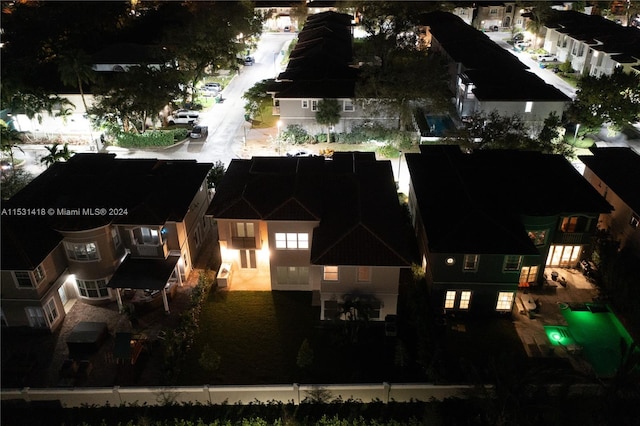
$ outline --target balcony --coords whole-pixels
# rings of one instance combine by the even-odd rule
[[[256,239],[255,237],[231,237],[231,244],[229,248],[234,249],[253,249],[257,248]]]
[[[591,233],[558,233],[554,239],[554,243],[557,244],[573,245],[588,244],[591,242]]]
[[[167,250],[166,245],[131,245],[131,255],[138,258],[142,257],[153,258],[165,258],[167,254]]]

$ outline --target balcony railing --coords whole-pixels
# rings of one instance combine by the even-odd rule
[[[253,249],[257,248],[256,240],[255,237],[231,237],[231,249]]]
[[[585,233],[558,233],[554,239],[555,244],[588,244],[590,241],[591,234]]]
[[[164,245],[133,245],[131,248],[131,253],[133,257],[155,257],[160,258],[160,257],[164,258],[166,254]]]

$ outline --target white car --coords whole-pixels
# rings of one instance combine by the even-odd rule
[[[289,151],[286,153],[287,157],[310,157],[315,155],[310,151],[305,149],[304,149],[296,149]]]
[[[211,82],[213,83],[207,83],[203,86],[201,90],[202,94],[206,97],[211,96],[217,96],[222,89],[221,84],[216,82]]]
[[[557,59],[556,55],[552,54],[540,54],[538,55],[537,56],[537,60],[540,62],[553,62],[557,61]]]
[[[523,41],[518,41],[514,43],[514,47],[523,50],[528,47],[531,46],[531,41],[527,40],[521,40]]]
[[[192,125],[198,122],[199,114],[197,111],[185,110],[176,110],[173,115],[168,118],[168,125],[183,124]]]

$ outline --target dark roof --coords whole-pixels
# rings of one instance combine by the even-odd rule
[[[375,153],[335,153],[333,160],[326,160],[322,157],[289,158],[285,157],[255,157],[250,160],[233,160],[219,185],[207,213],[217,218],[262,220],[311,221],[319,222],[318,227],[314,230],[310,261],[315,264],[348,265],[408,266],[407,244],[403,226],[404,222],[398,200],[390,163],[386,161],[375,161]]]
[[[107,287],[114,288],[122,288],[160,290],[166,285],[175,269],[180,256],[169,256],[165,259],[135,259],[127,255],[116,271],[107,285]]]
[[[54,214],[33,215],[17,219],[2,216],[2,269],[34,269],[62,239],[57,231],[76,231],[92,229],[112,223],[158,225],[171,221],[183,221],[190,206],[213,164],[199,163],[193,160],[118,159],[114,154],[80,154],[73,155],[70,161],[55,163],[9,200],[3,203],[3,209],[22,208],[49,210],[54,209],[107,209],[107,214],[88,215],[84,214],[70,216]],[[111,216],[108,209],[125,209],[127,214],[118,214]]]
[[[585,155],[579,156],[579,159],[597,176],[610,188],[635,212],[640,213],[640,156],[631,149],[626,147],[613,147],[609,148],[591,148],[592,155]]]
[[[456,63],[462,64],[463,75],[476,86],[474,92],[480,100],[504,100],[508,101],[531,100],[570,102],[570,98],[554,87],[548,84],[536,75],[528,71],[528,67],[521,62],[513,55],[492,41],[487,35],[467,24],[460,18],[448,12],[435,11],[418,16],[418,22],[422,25],[428,26],[430,32],[437,42]]]
[[[351,15],[334,12],[324,12],[309,16],[302,31],[298,35],[298,41],[290,55],[286,70],[279,74],[276,80],[269,84],[268,90],[276,98],[351,98],[355,96],[354,87],[359,71],[352,66],[353,57],[351,27]]]
[[[92,55],[92,63],[97,64],[159,64],[167,62],[167,55],[160,46],[154,46],[131,43],[120,43],[108,46],[97,52]]]
[[[610,211],[611,207],[582,177],[564,157],[536,152],[504,150],[478,150],[470,154],[463,154],[457,146],[421,146],[421,154],[406,154],[412,184],[431,250],[436,252],[453,253],[493,253],[538,254],[523,226],[521,216],[548,216],[566,213],[600,213]],[[565,191],[557,188],[571,188]]]

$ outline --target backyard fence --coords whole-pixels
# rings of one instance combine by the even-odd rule
[[[437,385],[420,383],[412,384],[391,384],[386,382],[379,384],[304,385],[236,386],[150,387],[76,388],[25,388],[18,390],[3,390],[0,395],[2,400],[23,400],[28,402],[45,401],[59,401],[62,407],[69,408],[87,406],[159,406],[171,404],[241,404],[266,404],[275,402],[300,404],[306,402],[323,403],[352,400],[365,403],[377,401],[388,402],[403,402],[441,400],[454,397],[466,398],[474,391],[474,385]],[[584,395],[600,394],[601,388],[593,385],[572,385],[568,393]],[[486,389],[490,395],[492,387],[487,385]],[[553,392],[554,385],[548,385],[549,390]]]

